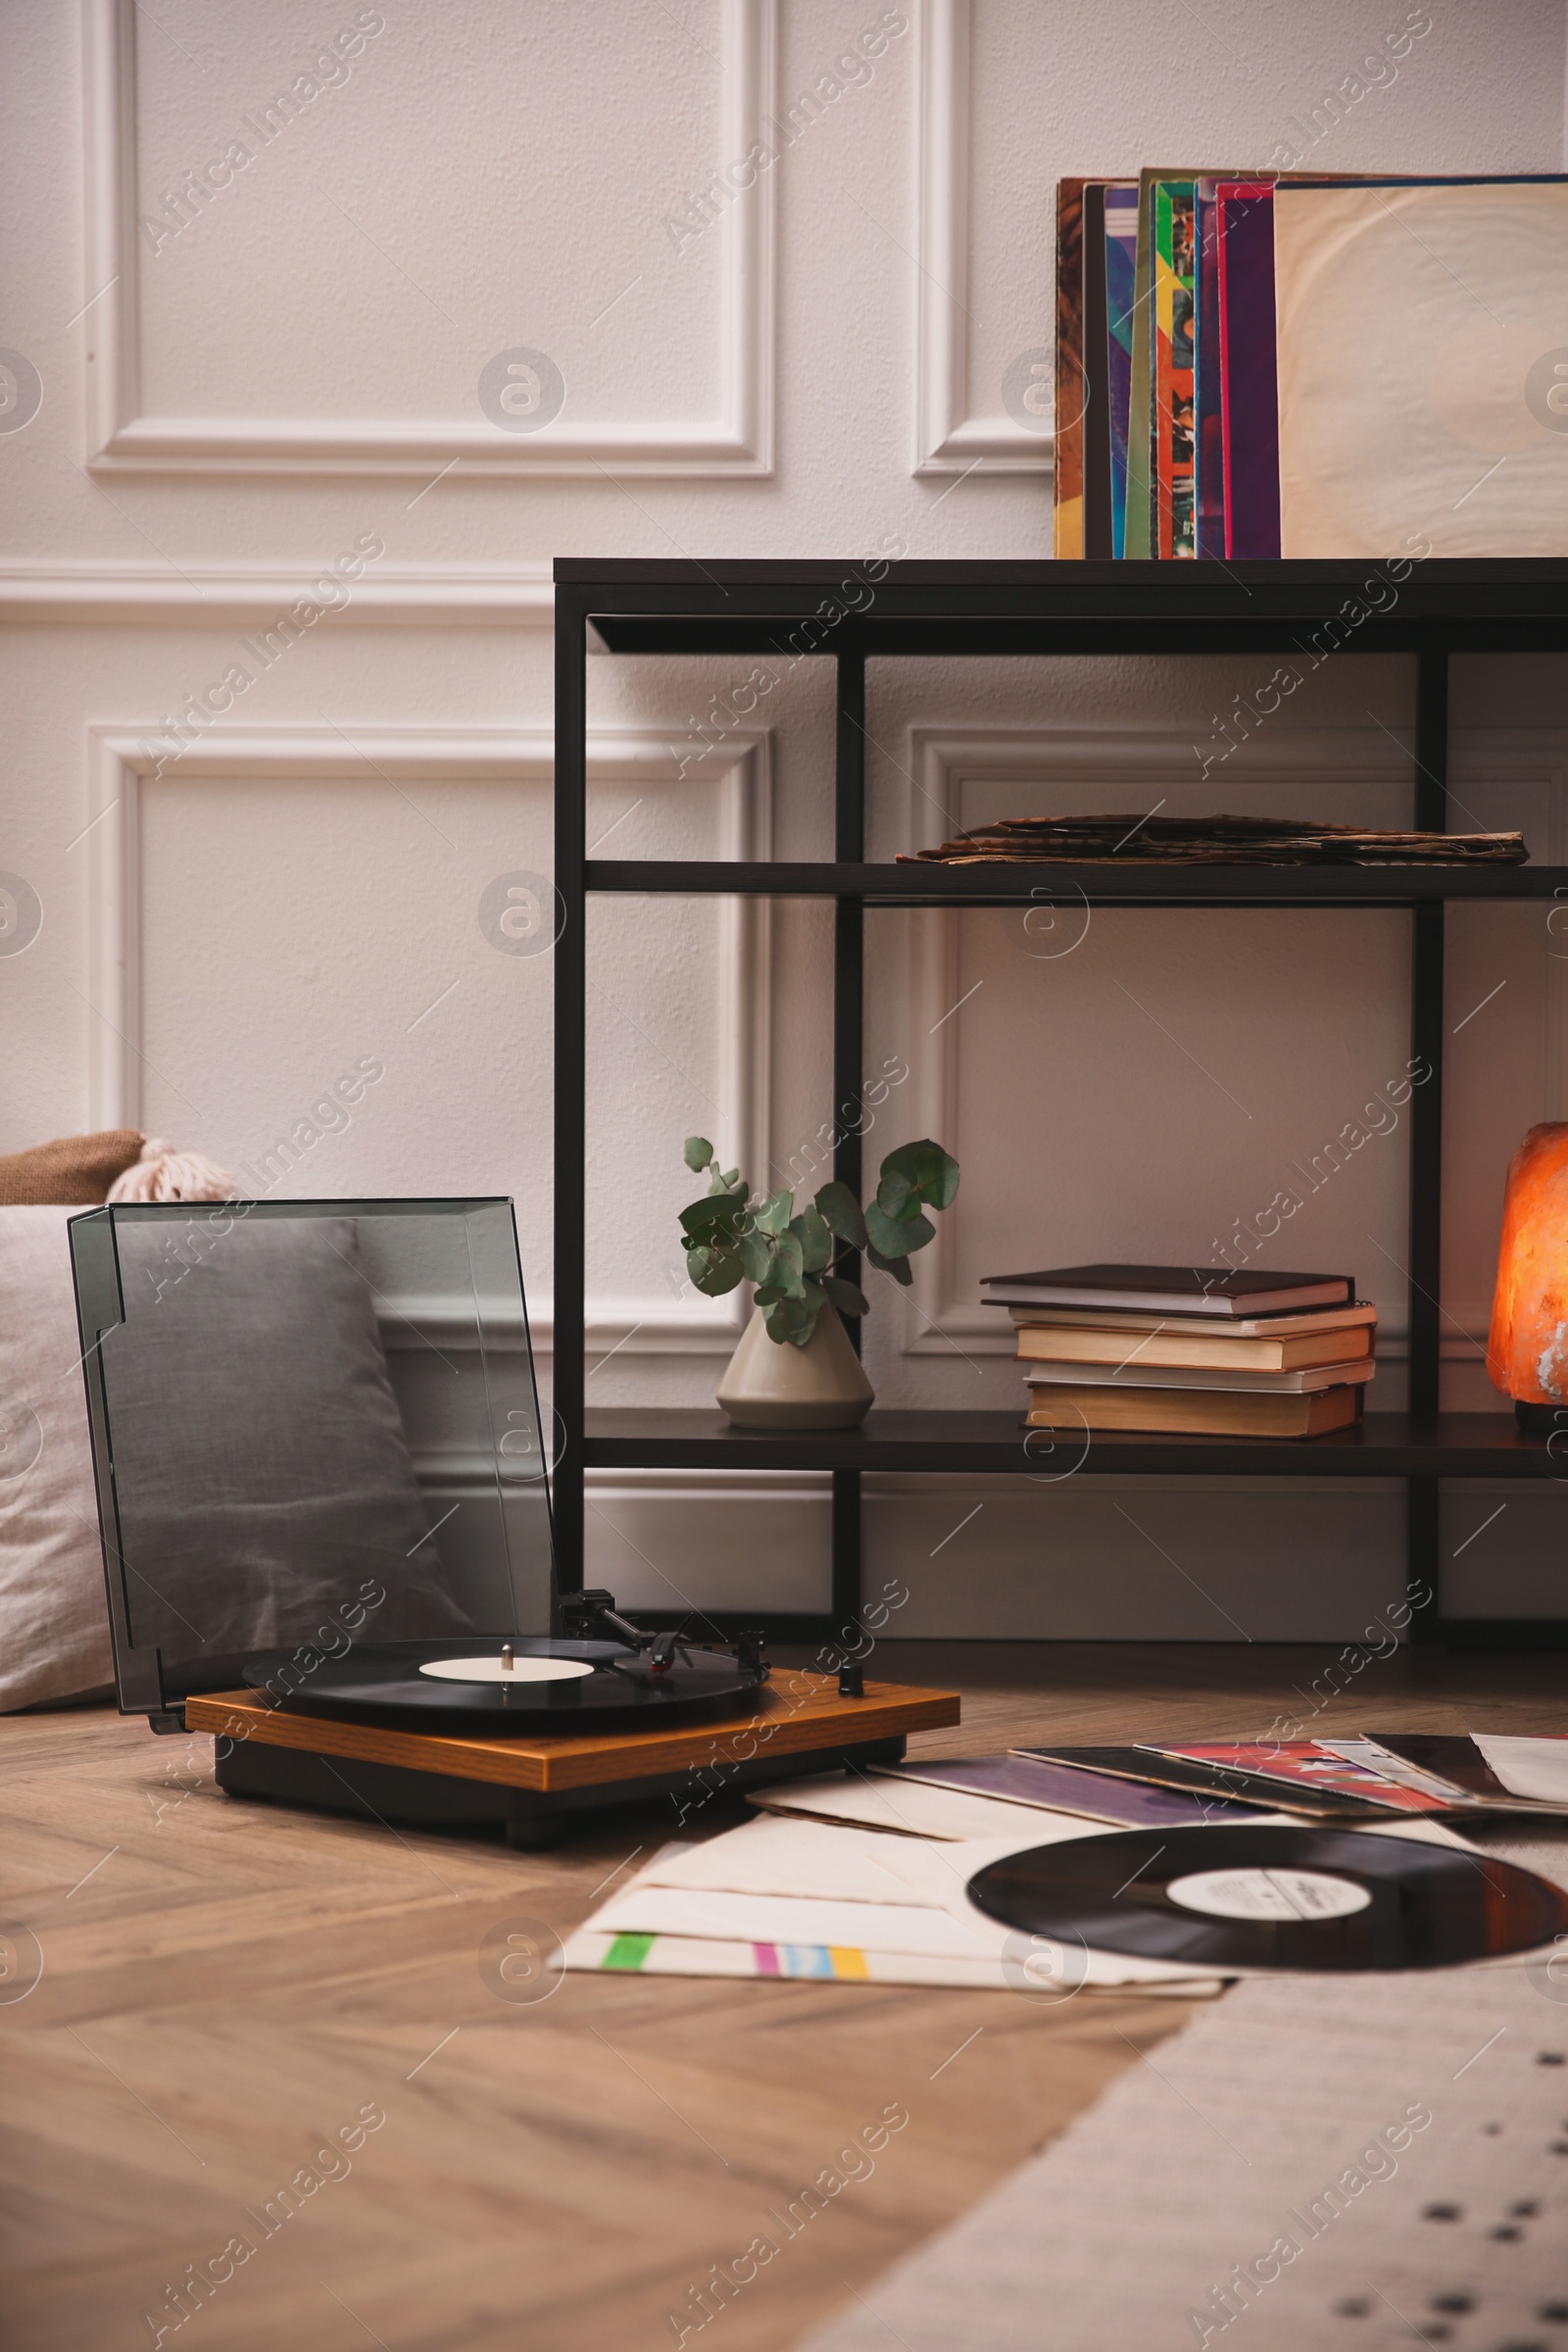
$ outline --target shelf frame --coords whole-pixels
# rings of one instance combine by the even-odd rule
[[[1568,561],[1423,561],[1404,555],[1391,562],[1237,564],[695,562],[557,560],[556,1012],[555,1519],[562,1590],[581,1589],[586,1471],[605,1466],[825,1470],[831,1481],[832,1585],[826,1613],[757,1610],[711,1620],[730,1631],[760,1622],[775,1641],[852,1640],[859,1628],[861,1480],[877,1470],[1037,1474],[1011,1415],[871,1413],[864,1431],[782,1439],[731,1431],[714,1412],[585,1411],[586,912],[589,895],[817,898],[833,905],[834,1174],[859,1193],[863,1174],[857,1113],[861,1075],[866,913],[900,906],[1025,905],[1061,894],[1098,906],[1401,907],[1411,911],[1410,1051],[1433,1074],[1411,1097],[1409,1201],[1409,1413],[1368,1414],[1356,1433],[1298,1443],[1097,1436],[1081,1468],[1087,1472],[1402,1478],[1410,1582],[1434,1595],[1412,1621],[1413,1640],[1458,1646],[1568,1646],[1568,1620],[1453,1619],[1443,1612],[1439,1524],[1440,1481],[1457,1477],[1563,1477],[1544,1442],[1519,1439],[1506,1415],[1440,1416],[1446,908],[1449,902],[1568,897],[1568,868],[1538,866],[1335,868],[1238,866],[1185,869],[1130,864],[943,867],[865,862],[865,662],[877,659],[1250,654],[1405,654],[1417,665],[1412,821],[1421,829],[1447,829],[1448,670],[1453,654],[1568,652]],[[590,861],[586,856],[587,662],[594,652],[646,657],[738,655],[832,661],[836,678],[833,860],[819,862]]]

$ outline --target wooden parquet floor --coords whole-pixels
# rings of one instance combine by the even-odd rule
[[[1022,1995],[836,1985],[569,1977],[536,2003],[500,1998],[478,1964],[486,1934],[534,1922],[562,1934],[590,1911],[603,1885],[672,1833],[668,1811],[647,1808],[547,1854],[519,1854],[486,1838],[385,1829],[223,1797],[212,1786],[210,1740],[152,1739],[142,1722],[89,1709],[0,1720],[0,1925],[10,1937],[0,1988],[0,2176],[4,2179],[0,2338],[9,2352],[106,2352],[160,2343],[229,2352],[291,2344],[309,2352],[619,2352],[674,2344],[711,2264],[730,2261],[885,2109],[906,2111],[908,2123],[689,2344],[751,2352],[785,2346],[966,2207],[1184,2021],[1184,2003],[1088,1994],[1049,2009]],[[1027,1651],[882,1643],[877,1672],[964,1690],[965,1726],[916,1740],[929,1752],[985,1753],[1017,1740],[1249,1733],[1304,1710],[1328,1654],[1302,1649],[1080,1647]],[[1564,1729],[1563,1659],[1432,1654],[1373,1663],[1313,1725]],[[170,2296],[194,2267],[223,2271],[229,2241],[256,2246],[204,2295]],[[716,1806],[682,1835],[732,1820]]]

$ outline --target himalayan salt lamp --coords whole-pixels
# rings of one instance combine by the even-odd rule
[[[1486,1364],[1494,1385],[1513,1399],[1520,1429],[1544,1433],[1567,1425],[1556,1417],[1568,1404],[1568,1122],[1546,1122],[1532,1128],[1514,1154],[1508,1170],[1497,1272]]]

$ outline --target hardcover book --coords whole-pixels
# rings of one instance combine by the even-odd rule
[[[1028,1427],[1062,1431],[1254,1437],[1290,1440],[1325,1435],[1353,1425],[1359,1416],[1361,1388],[1342,1385],[1315,1396],[1267,1395],[1056,1385],[1034,1399],[1025,1420]]]
[[[1037,1304],[1006,1304],[1006,1309],[1016,1330],[1048,1330],[1063,1326],[1083,1331],[1143,1333],[1169,1332],[1199,1340],[1278,1339],[1364,1330],[1370,1344],[1378,1309],[1367,1302],[1340,1307],[1312,1309],[1300,1314],[1272,1314],[1260,1317],[1182,1313],[1178,1318],[1150,1311]],[[992,1298],[986,1303],[1003,1304],[1007,1302]],[[1347,1347],[1347,1358],[1357,1350]]]
[[[1354,1302],[1354,1284],[1348,1277],[1311,1273],[1206,1266],[1187,1267],[1108,1262],[984,1277],[981,1283],[992,1299],[1008,1303],[1096,1306],[1236,1316],[1326,1306],[1348,1306]]]
[[[1245,1322],[1246,1338],[1218,1322],[1196,1329],[1197,1318],[1170,1319],[1149,1324],[1145,1330],[1108,1329],[1063,1324],[1025,1324],[1018,1328],[1016,1353],[1020,1360],[1068,1367],[1113,1367],[1119,1375],[1173,1369],[1291,1373],[1318,1366],[1348,1366],[1371,1357],[1372,1333],[1369,1325],[1346,1326],[1331,1311],[1322,1318],[1329,1327],[1279,1337],[1266,1334],[1266,1325]],[[1281,1317],[1280,1322],[1294,1324],[1315,1318]]]
[[[1228,1366],[1151,1365],[1140,1355],[1115,1364],[1061,1360],[1034,1361],[1026,1378],[1031,1389],[1077,1385],[1105,1388],[1211,1393],[1308,1396],[1342,1385],[1363,1386],[1373,1378],[1376,1365],[1371,1357],[1286,1369]]]

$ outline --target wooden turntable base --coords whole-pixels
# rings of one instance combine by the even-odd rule
[[[691,1810],[719,1794],[818,1772],[902,1760],[907,1733],[957,1724],[960,1700],[955,1692],[866,1681],[861,1698],[841,1697],[835,1677],[785,1668],[760,1688],[744,1716],[662,1730],[508,1738],[408,1732],[292,1712],[246,1690],[189,1697],[184,1704],[187,1729],[216,1735],[218,1785],[232,1794],[262,1796],[408,1824],[503,1822],[515,1842],[530,1843],[571,1812],[666,1795]]]

